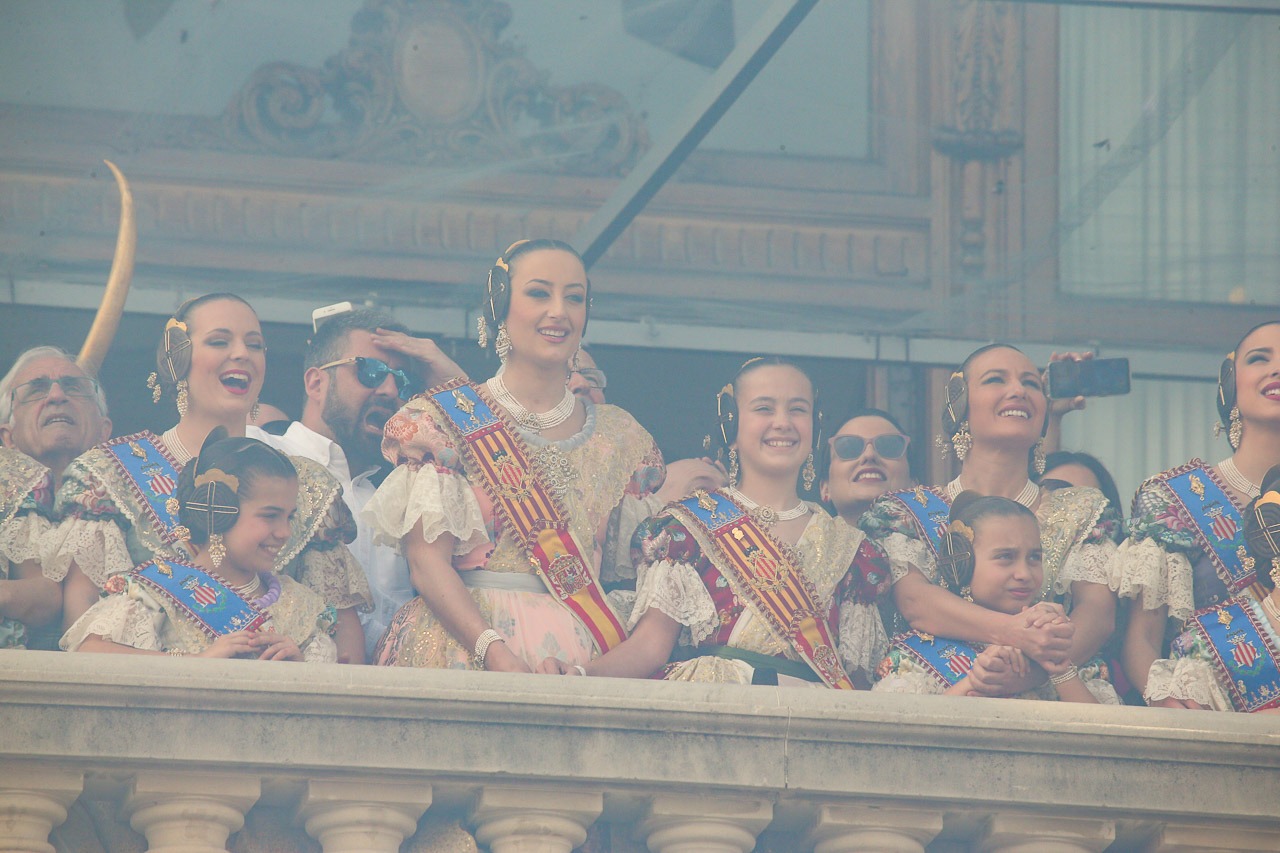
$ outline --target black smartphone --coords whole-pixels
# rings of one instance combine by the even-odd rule
[[[1106,358],[1077,361],[1067,360],[1050,362],[1047,373],[1046,395],[1054,399],[1067,399],[1079,396],[1092,397],[1122,395],[1130,393],[1130,377],[1129,360],[1125,358]]]

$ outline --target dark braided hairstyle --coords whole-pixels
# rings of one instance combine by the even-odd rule
[[[252,305],[235,293],[218,292],[203,295],[184,301],[167,321],[156,351],[156,371],[154,375],[163,396],[175,396],[177,383],[187,378],[190,372],[192,355],[192,344],[189,334],[188,319],[193,311],[200,306],[220,301],[234,301],[244,305],[253,311]]]
[[[1011,499],[997,496],[984,496],[972,491],[964,491],[952,501],[947,527],[941,538],[938,559],[938,577],[943,586],[958,595],[963,595],[971,587],[976,564],[974,541],[976,524],[988,518],[1007,518],[1026,517],[1038,523],[1036,516],[1029,508]]]
[[[206,438],[199,455],[184,468],[179,478],[177,492],[180,522],[190,532],[190,541],[199,545],[207,544],[211,535],[223,535],[234,526],[237,520],[241,501],[251,495],[253,484],[262,477],[297,478],[296,468],[286,455],[260,441],[243,437],[231,438],[223,427],[217,427]]]
[[[1271,468],[1263,478],[1260,495],[1250,503],[1243,514],[1244,532],[1249,556],[1255,560],[1256,582],[1268,591],[1275,590],[1280,572],[1280,464]]]

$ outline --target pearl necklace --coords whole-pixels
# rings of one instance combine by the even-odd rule
[[[1029,509],[1033,509],[1040,493],[1040,486],[1028,479],[1021,491],[1012,499]],[[954,500],[964,489],[959,477],[947,484],[948,499]]]
[[[802,500],[793,508],[783,511],[778,511],[771,507],[761,505],[744,494],[736,488],[730,488],[726,490],[729,495],[745,506],[753,518],[763,527],[769,527],[778,522],[787,521],[801,517],[811,511],[808,503]]]
[[[180,439],[175,425],[161,435],[161,439],[179,464],[184,466],[196,456],[189,451]]]
[[[504,368],[500,368],[496,375],[485,384],[495,397],[521,426],[532,431],[539,432],[551,429],[564,423],[572,416],[578,399],[566,385],[564,396],[556,406],[544,413],[534,413],[518,402],[501,379]]]
[[[262,586],[262,581],[260,575],[255,574],[254,579],[241,586],[231,586],[232,591],[245,600],[252,601],[260,597]]]
[[[1226,484],[1239,493],[1249,498],[1260,496],[1260,485],[1252,483],[1240,471],[1236,465],[1233,457],[1228,457],[1218,464],[1218,472]]]

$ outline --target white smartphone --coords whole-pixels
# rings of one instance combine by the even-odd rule
[[[337,315],[350,312],[354,310],[352,303],[348,301],[344,301],[315,309],[312,314],[313,326],[313,332],[318,331],[319,325],[323,322]]]

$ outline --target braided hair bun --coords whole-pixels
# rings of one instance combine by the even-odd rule
[[[190,531],[190,541],[198,545],[207,543],[212,535],[223,535],[234,526],[238,518],[241,502],[251,494],[254,482],[261,477],[297,478],[297,470],[286,455],[257,440],[242,437],[230,438],[222,426],[211,431],[203,444],[199,455],[186,466],[180,475],[177,490],[180,523]]]

